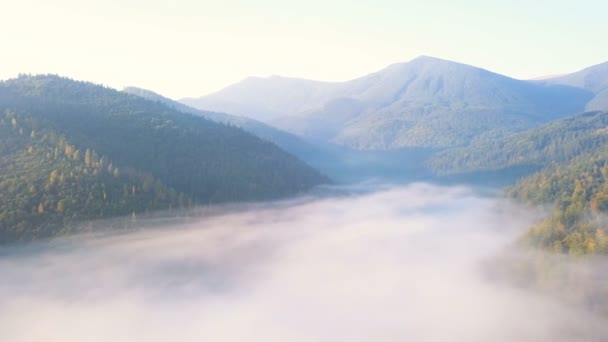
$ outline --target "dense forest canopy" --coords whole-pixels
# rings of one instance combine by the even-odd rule
[[[538,128],[521,133],[496,137],[488,137],[476,141],[467,147],[445,150],[432,157],[428,163],[430,168],[438,174],[446,174],[463,173],[475,171],[491,171],[524,166],[540,168],[554,164],[565,163],[582,155],[588,155],[596,152],[608,143],[608,112],[599,111],[583,113],[549,123]]]
[[[93,84],[52,76],[23,76],[0,83],[0,193],[3,198],[0,204],[0,242],[55,235],[69,229],[70,224],[85,220],[200,204],[271,199],[301,192],[328,180],[316,171],[271,143],[262,140],[238,128],[209,121],[203,118],[177,111],[162,104]]]
[[[293,134],[283,131],[261,122],[250,118],[223,113],[197,109],[162,96],[149,90],[133,87],[127,87],[121,91],[134,95],[156,102],[159,102],[181,112],[188,113],[208,119],[212,121],[238,127],[264,140],[272,142],[286,151],[311,165],[318,167],[319,159],[321,161],[336,157],[330,151]]]
[[[471,148],[465,153],[461,150],[459,154],[469,157],[460,163],[467,168],[486,163],[488,168],[500,168],[515,165],[534,165],[542,169],[521,180],[508,191],[510,195],[530,205],[547,205],[554,207],[548,218],[531,229],[523,239],[524,242],[560,253],[580,254],[608,253],[608,225],[605,216],[608,211],[608,112],[589,112],[551,123],[532,131],[514,136],[509,139]],[[445,154],[438,160],[449,161]],[[456,160],[457,156],[451,156],[451,160]]]
[[[608,212],[608,145],[596,154],[582,156],[567,164],[553,166],[522,180],[510,190],[510,194],[531,204],[544,204],[548,203],[555,206],[549,217],[529,231],[523,240],[538,246],[558,252],[566,252],[572,254],[608,253],[608,222],[605,217]]]

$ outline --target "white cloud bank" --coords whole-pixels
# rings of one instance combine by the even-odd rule
[[[533,215],[506,202],[476,195],[468,189],[415,185],[369,194],[272,205],[205,219],[187,225],[93,239],[80,239],[0,250],[0,341],[222,341],[367,341],[548,341],[601,340],[606,333],[599,318],[560,304],[549,297],[487,281],[480,271],[480,263],[504,248],[529,225]]]

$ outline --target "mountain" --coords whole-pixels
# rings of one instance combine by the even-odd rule
[[[232,126],[238,127],[262,139],[273,143],[290,153],[316,167],[322,166],[322,162],[329,158],[328,151],[324,148],[308,142],[299,137],[292,134],[275,128],[256,120],[245,117],[223,113],[199,110],[168,98],[149,90],[135,87],[126,87],[123,92],[141,97],[152,101],[159,102],[181,112],[200,116],[212,121]]]
[[[600,64],[589,67],[577,72],[554,78],[542,81],[544,84],[555,85],[564,85],[584,89],[594,94],[594,97],[586,104],[586,110],[590,111],[597,110],[608,110],[608,61]]]
[[[563,119],[557,120],[528,131],[492,139],[479,140],[466,147],[444,150],[432,156],[428,162],[429,167],[436,173],[441,175],[485,171],[493,171],[517,168],[526,168],[532,170],[537,170],[549,165],[566,163],[578,157],[595,153],[608,144],[608,112],[587,112]]]
[[[422,180],[429,176],[423,162],[430,152],[423,149],[403,149],[396,151],[362,151],[320,142],[310,142],[294,135],[277,129],[253,119],[222,113],[198,110],[167,98],[148,90],[129,86],[122,91],[168,105],[182,112],[202,116],[210,120],[239,127],[261,138],[272,142],[304,161],[315,168],[330,176],[333,180],[344,183],[364,181],[381,176],[382,178],[400,182],[405,181]]]
[[[231,113],[248,117],[268,123],[279,118],[316,109],[325,102],[331,99],[331,95],[335,90],[336,83],[321,82],[276,76],[267,78],[251,77],[208,96],[181,99],[180,102],[199,109]]]
[[[409,147],[442,148],[467,145],[475,140],[527,130],[549,121],[582,111],[589,100],[594,96],[591,91],[569,86],[517,80],[482,69],[441,59],[423,56],[406,63],[392,65],[376,73],[346,82],[319,82],[277,77],[265,78],[251,78],[211,95],[196,99],[185,99],[181,102],[200,108],[210,108],[258,118],[278,127],[303,136],[324,140],[359,149],[395,149]]]
[[[124,215],[135,215],[159,209],[167,209],[200,204],[272,199],[295,194],[327,181],[324,176],[281,149],[242,130],[178,111],[165,105],[101,86],[54,76],[21,76],[0,83],[0,197],[0,242],[27,240],[69,232],[80,221]]]

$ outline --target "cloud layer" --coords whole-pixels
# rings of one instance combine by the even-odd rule
[[[78,238],[0,250],[0,341],[16,341],[302,341],[542,341],[599,340],[606,333],[599,318],[560,303],[551,297],[487,280],[479,265],[506,248],[534,220],[534,214],[502,200],[477,195],[469,189],[420,184],[365,194],[321,198],[259,206],[159,229],[94,238]]]

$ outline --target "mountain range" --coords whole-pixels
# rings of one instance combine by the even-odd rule
[[[264,140],[270,141],[340,183],[345,183],[364,180],[377,177],[380,173],[385,178],[411,180],[423,178],[428,174],[420,162],[426,158],[427,151],[423,149],[407,149],[396,151],[363,151],[316,140],[312,140],[278,129],[254,119],[225,113],[200,110],[170,99],[149,90],[135,87],[126,87],[123,92],[142,97],[149,100],[161,103],[182,112],[200,116],[216,122],[238,127]]]
[[[604,95],[599,82],[587,82],[584,87],[565,76],[556,80],[534,81],[517,80],[476,67],[431,57],[422,56],[406,63],[395,64],[375,73],[346,82],[320,82],[280,77],[250,78],[205,97],[181,99],[182,103],[198,108],[216,110],[251,117],[306,138],[324,141],[363,150],[387,150],[407,147],[448,148],[467,145],[476,141],[528,130],[550,121],[583,111],[589,107],[597,107]]]
[[[330,181],[323,173],[341,181],[358,181],[376,177],[401,181],[421,180],[505,184],[515,184],[508,193],[519,200],[535,205],[548,203],[557,206],[549,218],[528,233],[525,240],[548,249],[577,254],[608,252],[608,239],[599,217],[608,212],[608,62],[571,74],[528,81],[514,79],[475,67],[431,57],[421,57],[406,63],[395,64],[375,73],[348,82],[321,82],[280,77],[250,78],[211,95],[177,102],[146,89],[128,87],[122,91],[52,75],[24,76],[0,82],[0,242],[21,241],[70,233],[84,221],[127,215],[136,216],[159,210],[169,210],[216,203],[268,200],[298,194]]]
[[[310,160],[312,155],[318,156],[326,152],[324,149],[295,135],[273,127],[257,120],[243,116],[197,109],[163,96],[150,90],[131,86],[123,89],[123,92],[141,97],[145,99],[163,104],[183,113],[187,113],[202,117],[215,122],[240,128],[262,139],[273,143],[290,153],[303,159]]]
[[[351,81],[330,83],[277,77],[263,78],[250,78],[210,95],[181,101],[195,107],[228,111],[256,118],[305,138],[320,140],[361,150],[389,150],[402,151],[408,148],[423,148],[423,155],[408,162],[424,166],[412,169],[436,180],[443,178],[459,181],[494,182],[520,180],[507,192],[519,201],[533,205],[553,205],[554,209],[546,219],[530,229],[521,241],[560,253],[581,254],[608,253],[608,232],[605,228],[605,216],[608,212],[608,62],[589,67],[575,73],[533,80],[517,80],[475,67],[430,57],[421,57],[406,63],[396,64],[375,73]],[[405,155],[397,153],[391,156],[397,160],[408,159]]]

